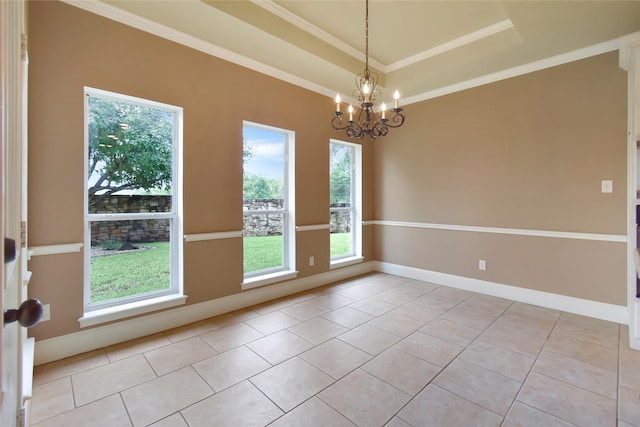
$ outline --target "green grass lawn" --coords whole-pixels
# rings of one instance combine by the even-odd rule
[[[119,254],[91,257],[91,302],[97,302],[159,290],[168,289],[170,285],[170,250],[168,241],[157,243],[145,243],[140,245],[152,247],[152,249]]]
[[[330,254],[332,257],[335,256],[349,254],[351,251],[351,233],[331,233],[330,236]]]
[[[274,267],[282,265],[282,236],[257,236],[255,237],[247,237],[243,239],[243,262],[244,272],[251,272]]]
[[[282,236],[258,236],[244,238],[244,272],[251,272],[281,266],[282,264]],[[346,254],[351,251],[350,233],[334,233],[330,235],[330,250],[331,256]]]
[[[170,285],[170,250],[168,241],[159,243],[145,243],[140,245],[154,248],[148,250],[119,254],[91,257],[91,302],[99,302],[154,291],[168,289]],[[244,238],[244,271],[256,271],[282,265],[282,236],[265,236]],[[350,252],[350,233],[337,233],[331,235],[331,255],[334,256]]]

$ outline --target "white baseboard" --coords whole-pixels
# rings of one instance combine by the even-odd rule
[[[639,331],[640,323],[640,301],[635,296],[635,289],[633,294],[629,295],[630,300],[629,309],[630,316],[629,329],[628,331],[629,335],[629,344],[632,349],[640,350],[640,329]]]
[[[461,289],[516,301],[571,313],[628,325],[630,318],[627,306],[623,306],[599,302],[556,294],[492,282],[410,267],[394,264],[376,261],[374,270],[386,273]]]
[[[371,261],[303,278],[293,280],[273,286],[266,286],[213,300],[156,313],[137,318],[35,342],[35,365],[39,365],[71,356],[166,330],[278,298],[293,294],[366,273],[376,271],[461,289],[577,314],[629,325],[629,312],[627,307],[566,296],[432,271],[377,261]]]
[[[366,262],[303,278],[293,280],[273,286],[267,286],[204,302],[185,306],[107,325],[83,330],[69,334],[35,342],[35,366],[111,345],[163,331],[180,326],[265,302],[271,300],[311,289],[331,283],[374,271],[375,262]]]

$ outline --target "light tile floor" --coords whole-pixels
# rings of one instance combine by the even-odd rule
[[[163,426],[398,426],[640,426],[640,351],[629,350],[627,326],[379,273],[342,282],[117,345],[36,367],[31,417],[34,426]]]

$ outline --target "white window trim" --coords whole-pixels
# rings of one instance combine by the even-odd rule
[[[185,304],[187,297],[186,295],[178,294],[174,294],[141,300],[90,311],[86,311],[82,317],[78,319],[81,328],[100,324],[130,317]]]
[[[83,316],[79,320],[81,327],[89,326],[174,306],[184,304],[187,297],[184,293],[183,272],[182,227],[183,206],[182,187],[183,169],[182,165],[183,153],[183,109],[181,107],[88,87],[84,87],[84,183],[83,187],[85,236],[84,237],[84,269]],[[88,207],[88,144],[88,98],[91,96],[134,104],[170,112],[173,116],[172,183],[172,211],[157,213],[105,214],[88,214]],[[91,241],[90,223],[94,221],[107,220],[136,220],[151,218],[170,219],[171,224],[170,245],[171,273],[171,288],[166,291],[134,296],[100,303],[90,303],[91,282],[90,277]]]
[[[297,278],[298,274],[297,271],[286,270],[284,271],[279,271],[271,273],[262,274],[258,276],[250,277],[246,278],[241,285],[241,289],[244,290],[255,288]]]
[[[296,278],[298,273],[295,266],[296,256],[295,183],[295,132],[290,130],[248,121],[243,121],[243,126],[254,127],[281,133],[285,135],[285,164],[283,190],[286,196],[283,202],[283,209],[271,211],[260,211],[259,214],[284,214],[283,235],[283,263],[281,267],[272,268],[244,274],[241,286],[242,290],[254,288]],[[255,211],[247,211],[251,213]]]
[[[330,263],[329,269],[332,270],[349,266],[361,263],[364,261],[364,257],[360,256],[349,256],[351,257],[337,258]]]
[[[338,268],[355,264],[364,261],[362,250],[362,145],[354,143],[332,139],[329,144],[338,144],[347,146],[353,149],[353,153],[354,157],[352,165],[352,210],[353,211],[351,228],[352,236],[352,253],[330,257],[330,269]]]

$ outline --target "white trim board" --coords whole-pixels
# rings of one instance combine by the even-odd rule
[[[239,238],[243,237],[243,233],[242,229],[237,231],[218,232],[204,233],[184,234],[184,241],[187,242],[215,240],[233,238]]]
[[[35,345],[35,365],[39,365],[89,351],[148,335],[258,304],[271,300],[311,289],[373,271],[375,263],[368,262],[282,283],[274,286],[266,286],[205,302],[181,307],[107,325],[83,330],[69,334],[39,341]]]
[[[296,226],[296,231],[301,232],[310,231],[325,230],[329,230],[330,228],[330,224],[319,224],[315,225],[304,225]]]
[[[476,279],[459,276],[379,261],[375,261],[377,271],[455,288],[539,306],[552,309],[623,324],[629,324],[629,313],[627,307],[556,294]]]
[[[79,252],[82,248],[84,244],[82,243],[71,243],[69,244],[45,245],[41,246],[37,246],[29,247],[28,252],[29,258],[33,256],[52,255]]]
[[[415,228],[432,229],[436,229],[452,231],[459,231],[483,233],[504,234],[526,236],[587,240],[604,241],[624,243],[628,241],[628,236],[623,234],[619,235],[592,233],[567,232],[544,230],[504,228],[480,226],[455,225],[451,224],[425,223],[381,220],[369,221],[376,225]]]

